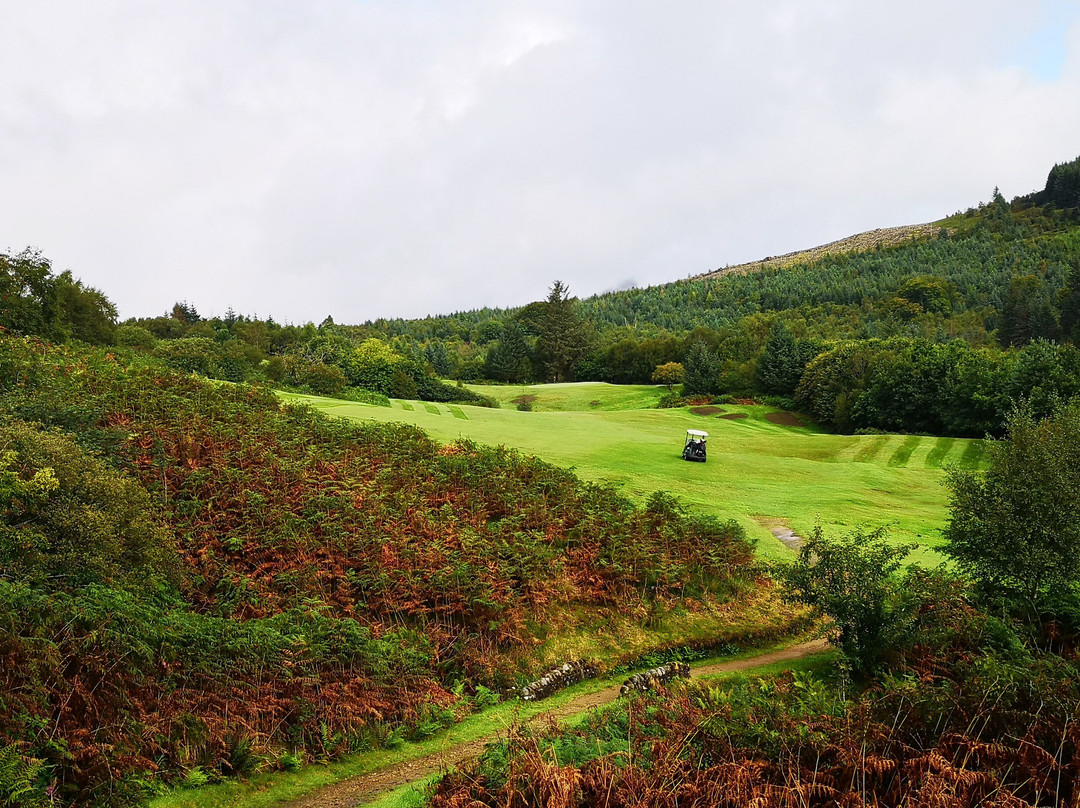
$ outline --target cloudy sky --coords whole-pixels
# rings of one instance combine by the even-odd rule
[[[206,316],[234,310],[299,323],[332,315],[337,323],[519,304],[542,298],[556,277],[582,297],[616,288],[649,285],[829,241],[871,228],[930,221],[988,199],[996,184],[1008,198],[1042,187],[1050,166],[1080,156],[1080,0],[888,0],[748,0],[559,2],[374,0],[0,0],[0,252],[32,247],[116,301],[122,317],[160,314],[185,299]]]

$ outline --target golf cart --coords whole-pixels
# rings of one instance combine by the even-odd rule
[[[688,429],[682,456],[685,461],[706,462],[706,440],[708,437],[708,433],[700,430]]]

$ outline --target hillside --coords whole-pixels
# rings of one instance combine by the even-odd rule
[[[150,773],[169,779],[196,766],[209,773],[241,774],[265,760],[287,767],[303,756],[329,757],[431,732],[472,707],[462,689],[507,689],[564,657],[560,637],[599,632],[610,637],[609,665],[648,649],[648,626],[665,629],[660,643],[744,641],[784,631],[792,612],[777,610],[769,589],[750,571],[751,547],[737,524],[684,516],[668,497],[653,497],[645,508],[538,460],[466,442],[442,446],[406,425],[356,425],[283,404],[266,389],[208,382],[145,360],[127,361],[112,353],[4,337],[0,339],[0,670],[0,748],[39,762],[64,799],[84,806],[137,800]],[[636,635],[618,650],[620,629]]]
[[[851,255],[895,246],[920,238],[928,238],[939,233],[942,225],[935,223],[879,228],[807,249],[799,250],[777,256],[769,256],[757,261],[728,266],[691,277],[688,281],[719,277],[731,274],[742,274],[763,269],[782,268],[799,264],[809,264],[829,256]]]
[[[734,404],[701,407],[656,409],[654,405],[663,388],[622,388],[596,383],[500,388],[505,397],[534,396],[534,411],[445,406],[393,399],[389,408],[317,397],[300,398],[328,414],[361,422],[405,422],[418,426],[435,439],[446,443],[465,438],[488,444],[507,444],[568,469],[585,479],[617,486],[623,494],[643,503],[657,491],[676,492],[683,505],[699,513],[737,522],[756,543],[755,554],[763,560],[790,561],[791,554],[767,528],[780,523],[806,536],[819,524],[831,532],[845,530],[849,525],[888,526],[892,541],[919,545],[911,560],[932,567],[940,563],[941,533],[947,518],[944,467],[979,468],[984,441],[911,435],[832,435],[772,407]],[[686,429],[709,432],[707,464],[685,463],[680,454]],[[631,395],[642,401],[636,409],[620,408]]]

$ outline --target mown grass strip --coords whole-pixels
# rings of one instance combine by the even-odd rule
[[[956,438],[938,438],[934,446],[925,458],[924,465],[925,468],[940,468],[956,442]]]
[[[881,451],[889,440],[891,436],[885,435],[879,435],[868,441],[866,445],[855,454],[854,461],[861,463],[872,462]]]
[[[428,804],[427,789],[442,777],[442,773],[437,773],[399,787],[382,795],[370,802],[366,803],[366,808],[423,808]]]
[[[448,409],[454,417],[463,420],[469,420],[468,416],[464,413],[462,409],[456,406],[448,405]]]
[[[415,409],[412,403],[407,401],[399,400],[395,400],[395,402],[402,410],[411,412]]]
[[[437,416],[442,414],[438,407],[434,404],[429,402],[423,402],[423,406],[426,411]]]
[[[965,469],[976,469],[980,467],[987,448],[986,441],[972,441],[964,450],[958,462],[958,466]]]
[[[923,438],[918,436],[908,436],[895,451],[888,461],[888,466],[899,467],[903,467],[907,466],[912,454],[919,446],[923,442]]]

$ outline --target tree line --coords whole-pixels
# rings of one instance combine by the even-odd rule
[[[56,275],[38,252],[0,257],[0,326],[11,332],[111,345],[158,358],[177,369],[229,381],[257,380],[299,391],[384,403],[390,397],[491,405],[495,402],[462,386],[464,382],[528,383],[550,381],[681,384],[682,396],[766,397],[804,410],[827,426],[844,431],[879,429],[957,435],[999,434],[1005,413],[1019,400],[1033,399],[1044,413],[1052,400],[1074,394],[1075,345],[1080,336],[1080,220],[1071,190],[1079,160],[1053,167],[1043,191],[1006,202],[995,189],[990,202],[947,219],[935,237],[859,254],[826,256],[805,265],[621,291],[579,301],[564,282],[555,280],[546,299],[516,309],[472,311],[408,321],[384,319],[341,326],[328,317],[321,324],[287,325],[229,311],[222,317],[202,318],[192,304],[177,301],[164,315],[115,322],[115,309],[102,293],[83,286],[67,272]]]

